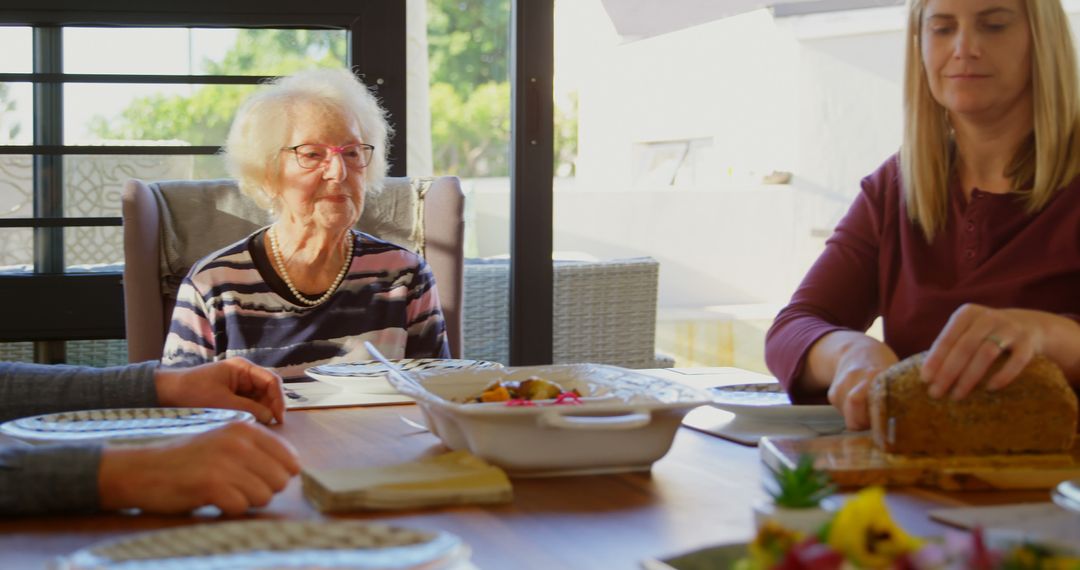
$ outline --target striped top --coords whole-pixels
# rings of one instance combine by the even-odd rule
[[[274,270],[263,244],[264,227],[245,239],[217,251],[195,264],[180,286],[161,364],[171,367],[191,366],[238,355],[274,370],[284,378],[300,377],[308,366],[371,359],[362,342],[371,341],[387,358],[450,358],[443,317],[433,275],[423,259],[411,251],[363,233],[355,232],[352,263],[338,290],[325,302],[313,308],[300,304]]]

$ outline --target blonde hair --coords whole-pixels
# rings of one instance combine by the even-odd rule
[[[355,118],[363,142],[375,146],[372,159],[363,172],[364,190],[371,193],[380,189],[388,168],[387,156],[389,139],[393,132],[386,119],[386,112],[366,86],[347,69],[314,69],[296,73],[270,82],[251,95],[239,108],[229,131],[223,154],[229,174],[238,180],[240,189],[262,207],[271,207],[275,198],[274,189],[265,187],[269,181],[275,180],[282,154],[281,148],[287,144],[293,125],[297,105],[311,105],[329,113]]]
[[[1024,194],[1027,212],[1033,213],[1042,209],[1058,189],[1080,174],[1080,155],[1076,147],[1080,133],[1080,107],[1076,58],[1067,18],[1059,0],[1025,0],[1032,40],[1032,73],[1034,134],[1018,148],[1006,175],[1011,179],[1013,191]],[[928,242],[932,240],[935,233],[944,228],[948,214],[948,186],[955,160],[946,110],[933,98],[926,78],[921,48],[922,20],[927,0],[909,0],[904,93],[904,133],[900,156],[900,169],[909,219],[920,226]]]

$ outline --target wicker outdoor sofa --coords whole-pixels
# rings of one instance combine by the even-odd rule
[[[659,263],[650,257],[598,261],[555,261],[553,265],[554,294],[553,309],[553,363],[593,362],[633,368],[670,367],[673,361],[655,353],[656,310]],[[509,363],[509,260],[490,260],[466,259],[464,275],[464,358]]]

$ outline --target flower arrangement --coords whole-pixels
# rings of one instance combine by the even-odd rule
[[[942,542],[928,542],[909,535],[893,521],[886,504],[884,490],[879,487],[870,487],[856,494],[826,523],[815,533],[804,533],[786,528],[774,521],[765,522],[749,546],[749,556],[736,564],[736,570],[841,570],[852,569],[955,570],[967,569],[992,570],[1080,570],[1080,558],[1063,556],[1036,545],[1024,544],[1007,549],[995,549],[988,546],[981,531],[948,533]]]

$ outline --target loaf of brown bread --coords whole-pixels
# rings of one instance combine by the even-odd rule
[[[972,455],[1062,452],[1071,449],[1077,432],[1078,414],[1077,397],[1057,365],[1044,357],[1036,356],[1010,385],[993,392],[984,389],[985,382],[1003,362],[996,362],[987,376],[964,400],[956,401],[947,396],[933,400],[928,393],[928,384],[921,380],[920,372],[926,353],[920,353],[903,360],[882,373],[872,381],[869,398],[873,440],[877,447],[890,453],[909,455]]]

